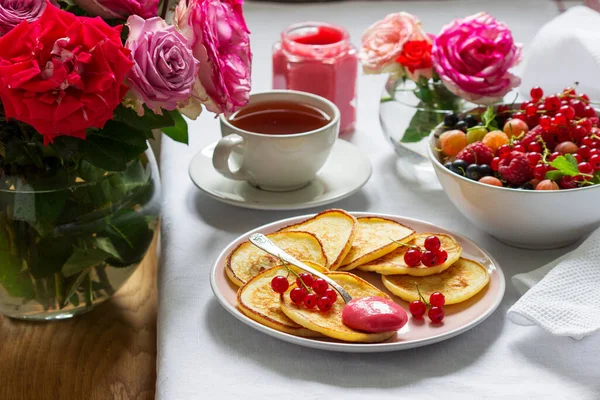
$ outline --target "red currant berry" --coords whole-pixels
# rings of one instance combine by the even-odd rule
[[[572,120],[575,116],[575,111],[571,106],[565,105],[567,106],[562,106],[559,110],[559,112],[563,114],[566,118],[568,120]]]
[[[564,106],[570,105],[569,104],[568,100],[561,100],[561,107]]]
[[[588,155],[588,159],[595,155],[600,155],[600,149],[596,148],[591,148]]]
[[[571,155],[574,157],[578,164],[582,162],[583,160],[583,158],[577,153]]]
[[[289,283],[287,278],[283,276],[279,275],[274,277],[271,281],[271,286],[273,290],[277,293],[284,293],[289,287]]]
[[[435,265],[439,265],[443,264],[447,261],[448,257],[448,253],[444,250],[440,249],[435,252]]]
[[[498,155],[501,160],[505,158],[510,154],[512,150],[510,146],[507,145],[503,145],[498,148],[498,152],[497,153]]]
[[[600,171],[600,155],[596,155],[598,154],[591,156],[588,161],[592,167],[594,171]]]
[[[521,102],[520,109],[524,111],[529,105],[533,105],[533,103],[531,102],[523,102],[522,104]]]
[[[311,274],[307,273],[301,273],[297,279],[296,277],[296,284],[298,287],[302,287],[302,284],[300,280],[301,279],[307,287],[312,287],[313,281],[313,277]]]
[[[421,260],[422,263],[427,267],[431,267],[435,265],[436,259],[436,253],[432,251],[426,250],[426,251],[422,253]]]
[[[542,115],[539,120],[539,124],[542,128],[547,129],[550,127],[551,123],[551,118],[545,115]]]
[[[574,128],[573,132],[573,136],[575,140],[576,141],[580,141],[588,132],[585,128],[580,125],[578,125]]]
[[[544,180],[547,172],[548,171],[548,167],[544,164],[538,164],[534,167],[533,174],[535,179],[540,180]]]
[[[584,117],[585,115],[585,104],[578,100],[572,100],[570,104],[570,106],[574,109],[576,116],[580,117]]]
[[[582,119],[576,123],[587,131],[585,132],[590,132],[590,131],[592,128],[592,121],[591,123],[590,119],[584,118],[586,119]]]
[[[533,116],[537,114],[537,106],[533,104],[528,104],[526,108],[525,109],[525,114],[528,116]]]
[[[584,159],[587,159],[589,156],[590,150],[591,150],[589,146],[584,144],[580,146],[577,153]]]
[[[557,96],[553,95],[546,97],[544,104],[547,110],[555,111],[558,110],[561,106],[560,100]]]
[[[491,165],[490,165],[493,171],[498,171],[499,167],[500,159],[499,157],[494,157],[492,160]]]
[[[551,154],[549,158],[550,161],[554,161],[557,157],[561,156],[562,154],[558,152],[555,152]]]
[[[533,100],[536,101],[537,101],[542,98],[543,94],[543,92],[542,88],[538,87],[533,87],[530,91],[530,95]]]
[[[329,311],[332,307],[333,303],[329,297],[322,296],[324,297],[320,297],[317,301],[317,306],[320,310],[324,312]]]
[[[593,140],[590,136],[586,136],[581,139],[581,144],[590,147],[592,146]]]
[[[425,239],[424,246],[426,250],[432,251],[436,251],[440,248],[441,244],[441,243],[440,239],[436,236],[430,236]]]
[[[578,169],[581,174],[592,174],[593,172],[593,168],[591,164],[587,162],[582,162],[578,164]]]
[[[308,294],[308,292],[303,288],[297,287],[293,289],[292,289],[290,293],[290,298],[293,303],[297,305],[301,305]]]
[[[516,112],[518,113],[513,114],[512,118],[517,119],[519,119],[525,122],[526,120],[526,116],[525,114],[521,112]]]
[[[529,152],[531,153],[527,153],[527,158],[529,163],[532,168],[536,166],[542,159],[543,158],[541,154],[536,152]]]
[[[431,307],[428,313],[428,316],[432,323],[441,323],[444,318],[444,313],[445,315],[443,308],[439,307]]]
[[[310,293],[305,296],[303,301],[305,306],[310,309],[316,306],[317,305],[318,297],[317,295],[313,293]]]
[[[325,280],[323,279],[319,278],[314,280],[312,284],[312,288],[315,292],[317,295],[322,296],[328,288],[329,286]]]
[[[593,117],[597,117],[596,112],[593,107],[589,106],[586,106],[585,109],[585,116],[589,118]]]
[[[507,114],[510,110],[510,109],[508,106],[504,105],[499,105],[496,110],[496,114],[500,114],[499,115],[503,114]]]
[[[566,126],[567,124],[567,118],[562,113],[558,113],[552,118],[554,119],[554,123],[559,126]]]
[[[590,101],[589,97],[587,96],[589,95],[584,94],[583,93],[580,97],[584,103],[588,104]]]
[[[323,295],[324,297],[328,297],[331,301],[334,304],[337,299],[337,293],[334,289],[328,288]]]
[[[442,293],[438,292],[435,292],[430,295],[429,302],[433,307],[443,307],[445,304],[445,297]]]
[[[592,142],[591,147],[593,149],[595,149],[600,148],[600,141],[596,139],[595,138]]]
[[[421,260],[421,251],[418,249],[414,248],[410,248],[404,255],[404,260],[406,264],[410,267],[415,267],[420,264]]]
[[[419,300],[414,300],[416,301],[412,301],[409,305],[409,311],[413,317],[420,319],[423,318],[424,315],[426,311],[426,306],[423,302]]]
[[[518,144],[513,147],[513,151],[517,151],[523,153],[525,153],[525,146],[522,145],[522,144]]]
[[[536,115],[531,116],[527,116],[526,121],[527,124],[530,130],[532,129],[539,124],[539,115],[536,114]]]
[[[543,148],[541,144],[537,142],[534,142],[527,145],[527,151],[537,153],[541,153],[543,150]]]
[[[559,181],[559,186],[563,189],[572,189],[577,187],[577,184],[574,177],[570,176],[563,176]]]
[[[563,94],[569,97],[571,97],[575,96],[576,92],[574,88],[570,87],[566,87],[563,91]]]

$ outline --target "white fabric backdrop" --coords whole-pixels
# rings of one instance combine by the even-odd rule
[[[259,225],[303,213],[256,211],[232,207],[210,199],[195,188],[187,176],[188,162],[198,150],[219,138],[217,121],[207,113],[191,125],[189,148],[165,138],[161,157],[164,195],[164,216],[162,226],[162,252],[159,280],[158,369],[157,396],[159,400],[188,399],[274,399],[287,398],[318,399],[397,399],[401,398],[438,399],[480,398],[493,399],[600,399],[600,335],[593,335],[580,341],[552,336],[538,328],[517,326],[506,319],[506,311],[519,297],[508,278],[505,298],[497,312],[476,328],[458,337],[432,346],[387,354],[348,354],[319,351],[284,343],[253,330],[232,317],[218,304],[210,289],[208,271],[221,249],[237,236]],[[499,261],[507,276],[537,268],[569,250],[530,251],[511,248],[476,229],[458,213],[436,183],[422,182],[412,174],[408,166],[400,164],[381,132],[378,119],[378,99],[384,76],[361,76],[359,84],[359,107],[357,130],[349,139],[369,154],[375,173],[363,190],[350,198],[331,205],[349,210],[392,213],[423,219],[464,234],[489,251]],[[280,31],[290,23],[306,20],[326,20],[349,27],[354,42],[358,43],[361,31],[387,13],[403,10],[419,15],[428,31],[437,32],[442,25],[454,18],[485,10],[509,24],[517,40],[528,43],[542,24],[557,15],[556,4],[545,0],[505,1],[426,2],[364,2],[292,5],[277,5],[270,3],[246,3],[245,10],[252,37],[254,55],[253,87],[256,92],[269,89],[271,73],[270,50]]]

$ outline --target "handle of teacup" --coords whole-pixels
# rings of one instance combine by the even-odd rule
[[[233,133],[221,138],[214,150],[212,159],[214,168],[221,174],[229,179],[240,180],[248,180],[249,176],[241,167],[237,170],[231,170],[229,163],[231,154],[236,148],[243,147],[245,142],[244,138],[241,136]]]

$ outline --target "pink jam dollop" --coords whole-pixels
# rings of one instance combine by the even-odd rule
[[[397,330],[403,327],[408,322],[408,316],[404,309],[394,302],[378,296],[372,296],[370,297],[356,298],[347,303],[343,309],[342,314],[342,320],[343,324],[352,329],[373,333],[386,332]]]

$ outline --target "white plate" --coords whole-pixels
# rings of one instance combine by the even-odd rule
[[[329,158],[324,166],[319,172],[316,179],[303,188],[286,192],[270,192],[259,189],[243,181],[231,180],[222,176],[212,166],[212,155],[217,142],[206,147],[193,158],[189,167],[189,175],[196,186],[211,197],[225,203],[246,208],[266,210],[294,210],[320,206],[348,197],[358,191],[370,178],[372,171],[372,166],[367,156],[352,144],[339,138],[335,143]]]
[[[274,232],[286,226],[298,223],[312,217],[312,215],[301,216],[278,221],[255,229],[239,237],[226,247],[219,256],[210,272],[210,281],[213,292],[224,308],[239,320],[255,329],[274,337],[295,344],[324,350],[348,352],[384,352],[401,350],[428,345],[442,341],[463,333],[481,323],[494,312],[502,300],[505,289],[505,281],[503,273],[497,263],[490,255],[466,238],[444,229],[423,221],[392,215],[358,212],[354,212],[355,217],[370,216],[378,216],[394,220],[410,227],[418,232],[434,232],[451,234],[463,248],[463,257],[477,261],[485,267],[490,275],[490,283],[480,293],[465,302],[444,307],[446,315],[442,324],[431,324],[423,320],[419,321],[409,317],[409,322],[393,337],[382,343],[349,343],[324,338],[304,338],[281,332],[265,326],[247,317],[237,307],[236,297],[237,287],[229,281],[224,270],[229,253],[252,234],[258,232],[266,234]],[[379,274],[359,271],[355,273],[389,295],[408,312],[408,304],[388,291],[383,285]]]

